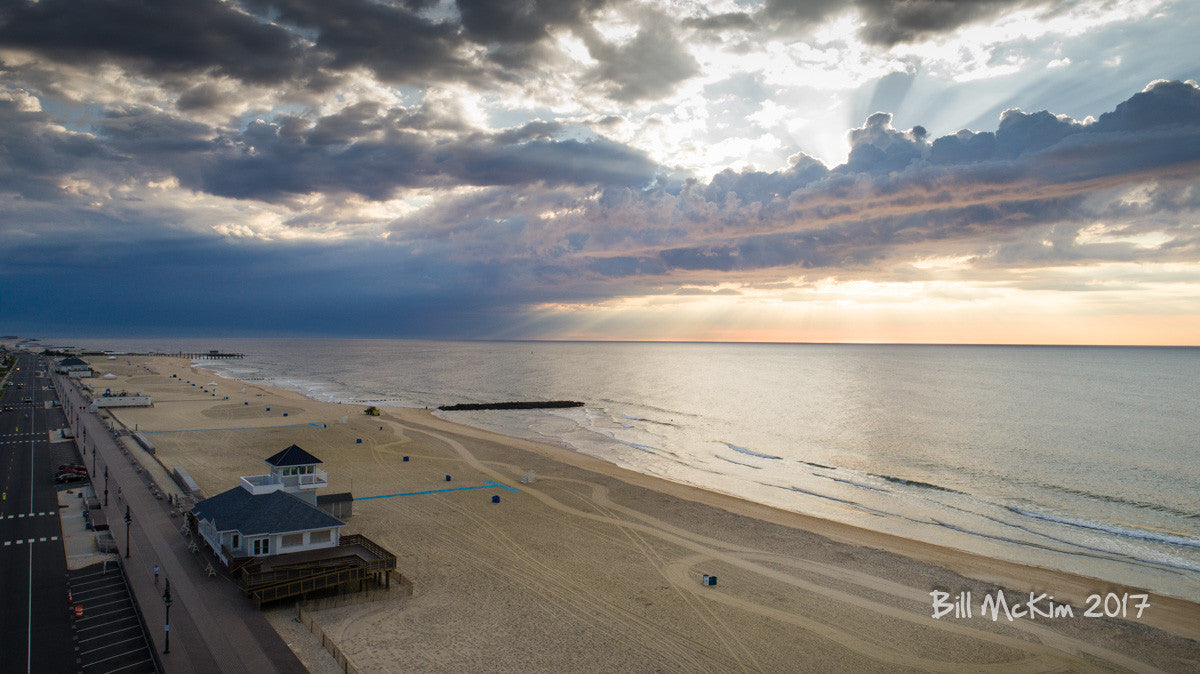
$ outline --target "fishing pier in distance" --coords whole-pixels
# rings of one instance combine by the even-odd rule
[[[216,350],[211,350],[206,352],[196,352],[192,353],[186,352],[158,352],[148,354],[154,356],[179,357],[193,359],[219,359],[223,360],[230,359],[240,359],[244,358],[244,354],[235,352],[223,352]]]

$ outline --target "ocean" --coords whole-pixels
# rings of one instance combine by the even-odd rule
[[[135,351],[239,351],[245,359],[198,363],[221,374],[296,391],[317,399],[384,406],[431,407],[451,403],[572,399],[586,406],[563,410],[438,412],[445,419],[530,439],[562,445],[633,470],[785,509],[999,558],[1092,576],[1123,586],[1200,601],[1200,348],[538,342],[469,342],[315,339],[59,340],[85,347]]]

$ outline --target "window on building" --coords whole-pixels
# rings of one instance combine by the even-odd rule
[[[310,543],[323,543],[331,541],[331,530],[323,530],[321,531],[314,531],[310,533]]]
[[[253,555],[266,555],[270,554],[270,538],[263,538],[259,539],[255,539],[253,543]]]
[[[240,547],[240,539],[239,534],[235,533],[232,536],[232,548],[236,550]]]
[[[281,547],[287,548],[288,547],[293,547],[303,545],[303,533],[296,533],[294,534],[287,534],[282,536],[281,543]]]

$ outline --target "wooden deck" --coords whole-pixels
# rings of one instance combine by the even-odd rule
[[[401,582],[407,584],[406,580],[396,572],[396,556],[361,534],[343,535],[338,546],[292,553],[286,553],[248,562],[241,566],[237,573],[236,579],[243,592],[252,598],[260,609],[264,603],[300,597],[321,591],[331,591],[336,588],[342,592],[360,591],[371,585],[389,588],[393,574]]]

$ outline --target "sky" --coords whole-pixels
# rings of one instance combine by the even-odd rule
[[[161,0],[0,0],[0,333],[35,336],[319,336],[421,338],[1200,345],[1200,8],[1194,0],[759,1],[615,0]]]

